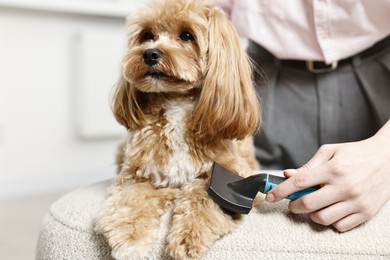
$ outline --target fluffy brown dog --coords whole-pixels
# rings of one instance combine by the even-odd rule
[[[109,196],[104,204],[98,217],[95,230],[104,235],[112,248],[112,256],[117,259],[143,259],[148,256],[156,241],[162,215],[173,208],[173,217],[167,241],[167,251],[174,259],[199,259],[215,240],[228,233],[237,225],[237,219],[224,213],[209,197],[206,191],[212,162],[216,162],[242,176],[249,176],[257,166],[254,156],[251,136],[260,124],[259,107],[253,85],[251,66],[247,57],[241,46],[237,33],[224,14],[207,0],[158,0],[129,19],[127,24],[128,34],[127,49],[123,59],[123,72],[118,84],[113,101],[113,111],[118,122],[128,129],[128,137],[120,149],[118,160],[118,175],[110,190]]]

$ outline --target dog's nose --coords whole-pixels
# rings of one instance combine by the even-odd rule
[[[161,51],[157,49],[153,48],[154,49],[148,49],[144,51],[143,57],[144,61],[147,65],[152,66],[156,64],[157,64],[160,59],[162,55]]]

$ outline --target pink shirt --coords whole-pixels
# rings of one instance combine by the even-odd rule
[[[216,0],[227,13],[241,35],[258,43],[280,59],[291,59],[324,61],[328,63],[349,57],[369,47],[390,34],[390,0],[259,0]]]

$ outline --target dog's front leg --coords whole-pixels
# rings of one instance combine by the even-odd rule
[[[104,203],[100,212],[96,220],[95,231],[104,235],[112,249],[112,256],[116,259],[120,260],[133,259],[144,259],[150,252],[157,239],[162,215],[169,209],[176,195],[177,190],[168,188],[156,189],[148,183],[137,183],[122,185],[116,185],[111,188],[110,195]]]
[[[211,200],[206,191],[208,181],[203,179],[197,179],[184,187],[178,196],[175,205],[173,213],[172,226],[168,236],[168,243],[167,252],[175,259],[200,259],[207,250],[217,239],[233,230],[241,217],[233,218],[222,211],[219,206]]]

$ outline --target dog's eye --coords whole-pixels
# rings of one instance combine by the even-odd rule
[[[150,40],[154,40],[154,35],[153,34],[149,32],[145,32],[143,35],[143,40],[147,41]]]
[[[184,31],[185,32],[181,32],[179,36],[179,37],[181,40],[186,42],[194,40],[194,38],[191,33]]]

